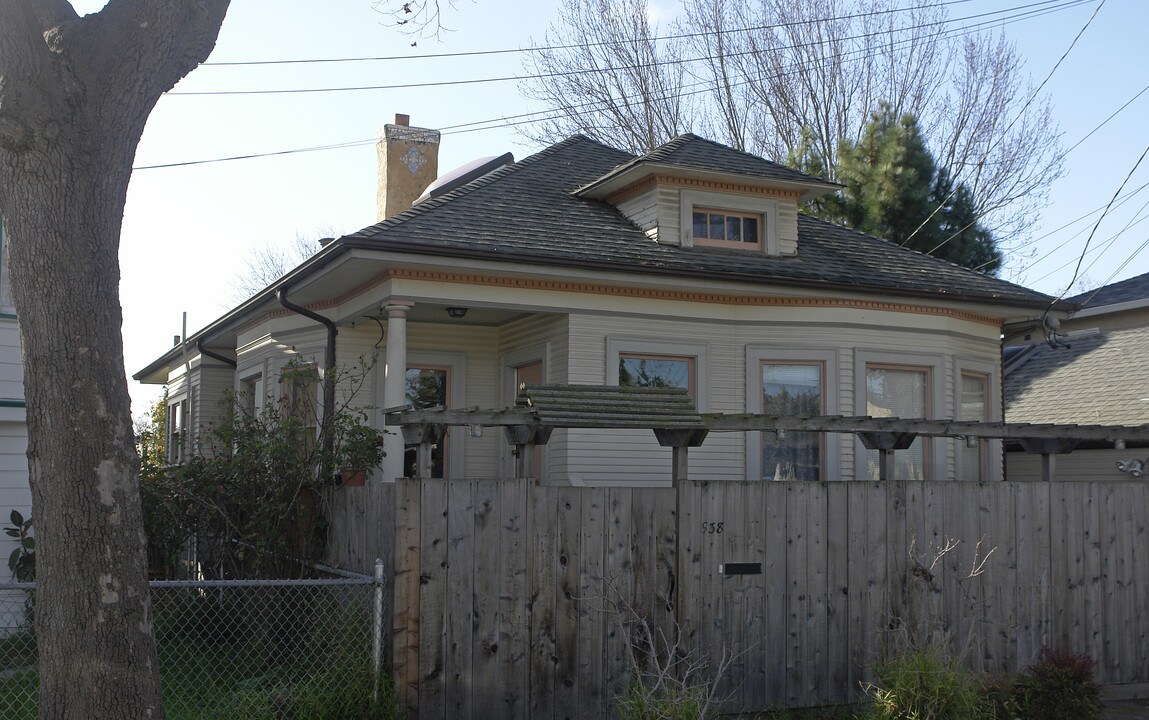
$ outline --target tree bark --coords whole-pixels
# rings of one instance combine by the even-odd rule
[[[40,718],[160,718],[163,714],[146,579],[146,555],[139,495],[138,466],[123,359],[118,256],[120,228],[135,151],[147,118],[160,96],[211,53],[229,0],[111,0],[101,12],[80,18],[66,0],[3,0],[0,4],[0,213],[4,217],[12,290],[21,332],[28,422],[30,479],[38,540],[36,626],[40,657]]]

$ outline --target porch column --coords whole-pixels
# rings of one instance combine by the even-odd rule
[[[414,304],[412,301],[388,301],[383,308],[387,314],[386,347],[382,407],[386,409],[399,407],[406,403],[405,394],[406,385],[405,381],[407,365],[407,340],[406,323],[407,313]],[[402,434],[396,428],[392,428],[386,437],[384,447],[386,454],[382,468],[384,482],[392,482],[403,476],[404,443]]]

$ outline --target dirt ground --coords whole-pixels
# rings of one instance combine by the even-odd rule
[[[1112,701],[1105,703],[1102,717],[1106,720],[1149,720],[1149,699]]]

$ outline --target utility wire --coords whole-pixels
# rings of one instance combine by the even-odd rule
[[[516,75],[460,80],[361,86],[348,86],[246,90],[171,91],[166,96],[221,96],[348,92],[428,88],[543,79],[583,75],[590,71],[581,69],[561,72],[521,75]],[[946,25],[952,23],[990,17],[1026,9],[1025,15],[1038,12],[1027,8],[1037,7],[1047,10],[1063,9],[1082,4],[1092,0],[1043,0],[1037,3],[981,13],[954,19],[927,23],[896,29],[900,31],[906,31]],[[683,64],[701,61],[707,57],[663,60],[633,65],[611,67],[610,70],[638,70],[669,65]],[[843,38],[847,41],[863,39],[889,34],[886,30]],[[726,57],[737,57],[758,52],[753,49],[737,53],[731,53]],[[796,49],[807,46],[803,44],[778,49],[783,50]],[[990,21],[995,24],[1011,17],[1004,17]],[[1061,6],[1047,7],[1057,2],[1062,2]]]
[[[293,154],[368,145],[376,142],[375,137],[360,140],[310,147],[260,153],[254,153],[199,160],[137,166],[132,170],[160,169]],[[439,128],[443,134],[458,134],[519,126],[564,117],[566,112],[548,110],[521,114],[497,119],[471,122]],[[1092,0],[1076,0],[1070,3],[1038,12],[1032,11],[1007,18],[984,22],[944,31],[941,35],[950,36],[969,34],[991,24],[1010,24],[1074,6]],[[684,93],[675,93],[683,97],[711,92],[712,87],[709,81],[704,80],[688,87],[696,87],[700,89]],[[852,53],[842,53],[836,60],[861,60],[867,55],[863,50]],[[599,103],[591,101],[576,105],[573,109],[592,109]],[[733,85],[738,86],[753,83],[751,78]],[[903,44],[913,41],[908,39],[895,44]],[[666,96],[655,100],[666,100]],[[793,72],[800,71],[796,67]]]
[[[1072,278],[1065,288],[1055,299],[1046,310],[1044,315],[1048,315],[1054,304],[1062,299],[1077,279],[1083,260],[1096,231],[1129,180],[1136,171],[1149,152],[1148,145],[1120,185],[1093,227],[1078,259]]]
[[[1105,4],[1105,0],[1101,0],[1088,20],[1050,71],[1034,91],[997,140],[987,151],[986,155],[1002,142],[1012,128],[1023,115],[1058,69]],[[960,183],[951,192],[910,235],[899,244],[904,246],[952,199],[958,190]],[[979,168],[984,165],[985,155],[978,162]],[[958,234],[956,234],[938,246],[936,250]]]
[[[541,52],[610,46],[610,40],[596,43],[580,43],[522,48],[511,48],[461,52],[420,54],[401,56],[380,56],[246,61],[205,61],[201,66],[222,67],[366,62],[435,59]],[[951,0],[945,2],[907,7],[898,7],[887,10],[850,14],[819,19],[815,22],[824,22],[846,20],[927,9],[968,3],[975,0]],[[717,34],[722,34],[779,29],[805,23],[809,21],[794,21],[786,23],[717,30]],[[694,38],[714,34],[710,32],[700,32],[664,36],[652,38],[654,42]],[[1061,0],[1045,0],[1032,5],[1050,4]]]

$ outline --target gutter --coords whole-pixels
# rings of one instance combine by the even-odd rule
[[[280,285],[275,291],[276,298],[284,308],[322,324],[327,331],[324,365],[323,411],[320,425],[323,438],[323,460],[320,469],[320,480],[326,480],[332,477],[330,466],[334,444],[334,439],[328,425],[334,414],[335,400],[335,390],[334,373],[336,362],[336,338],[338,331],[334,322],[326,317],[288,300],[287,295],[290,285],[290,280]]]

